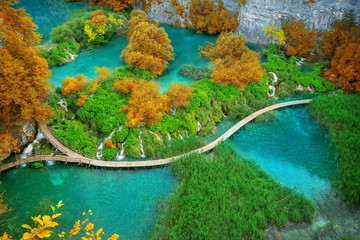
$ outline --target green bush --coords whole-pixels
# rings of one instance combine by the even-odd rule
[[[139,136],[137,132],[132,129],[129,133],[129,134],[126,140],[125,147],[125,153],[127,157],[135,158],[139,158],[141,156],[140,147],[140,141],[138,137]]]
[[[194,150],[201,147],[205,145],[202,138],[196,136],[192,136],[184,139],[177,139],[169,141],[165,141],[161,147],[162,148],[159,148],[155,149],[154,157],[157,158],[163,158],[175,156]]]
[[[80,48],[77,44],[72,41],[70,42],[63,42],[59,44],[54,48],[49,50],[41,50],[40,52],[42,57],[46,59],[50,67],[52,67],[64,64],[70,61],[70,57],[69,53],[73,54],[73,55],[78,53]]]
[[[152,238],[153,239],[185,240],[190,239],[264,239],[264,233],[268,227],[275,225],[284,226],[289,222],[310,222],[313,216],[314,210],[312,203],[303,196],[279,184],[254,163],[240,158],[227,144],[220,144],[215,150],[212,158],[203,154],[194,154],[176,161],[170,165],[179,181],[173,193],[165,203],[163,207],[161,216]]]
[[[120,130],[116,132],[115,133],[113,137],[113,138],[116,144],[117,143],[121,143],[125,141],[129,133],[129,128],[126,126],[122,126]]]
[[[84,125],[78,121],[65,120],[60,123],[56,125],[56,129],[52,132],[67,146],[87,156],[91,157],[95,156],[97,150],[96,137],[90,137],[87,132]]]
[[[102,159],[106,161],[110,161],[114,159],[116,155],[116,148],[109,148],[105,146],[102,152]]]
[[[86,17],[75,18],[53,29],[51,33],[51,40],[56,43],[71,42],[75,41],[76,42],[80,44],[80,43],[84,42],[85,38],[84,28],[85,24],[84,23],[88,16]]]
[[[360,138],[360,94],[354,94],[352,95],[322,95],[315,98],[310,105],[310,110],[321,123],[329,127],[331,140],[335,147],[338,159],[339,171],[337,183],[338,188],[343,192],[345,196],[350,202],[358,204],[360,203],[360,148],[357,146]]]
[[[212,71],[211,67],[206,67],[196,66],[189,64],[191,65],[184,65],[180,68],[179,73],[181,75],[185,76],[190,77],[196,80],[200,80],[206,78],[211,78],[211,75]]]

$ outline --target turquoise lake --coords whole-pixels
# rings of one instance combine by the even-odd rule
[[[176,181],[169,167],[137,170],[109,170],[57,163],[38,170],[27,167],[12,169],[0,175],[0,192],[6,190],[4,198],[14,209],[8,220],[9,224],[15,226],[31,222],[30,216],[46,213],[50,209],[48,205],[55,204],[61,199],[65,204],[60,211],[64,214],[61,221],[65,229],[70,229],[74,222],[82,216],[82,212],[91,209],[94,214],[91,218],[97,227],[103,227],[108,236],[116,232],[124,239],[147,239],[156,221],[159,204],[173,191]],[[305,106],[292,107],[277,111],[275,120],[249,124],[230,139],[238,153],[248,159],[252,159],[282,184],[295,189],[316,201],[331,190],[332,177],[335,171],[334,152],[330,144],[327,130],[317,124],[308,112]],[[197,33],[191,30],[165,26],[175,50],[175,61],[171,62],[163,76],[156,80],[164,92],[172,82],[190,84],[193,80],[179,76],[178,71],[183,64],[191,64],[203,66],[209,63],[198,54],[197,48],[207,41],[215,41],[217,37]],[[125,38],[116,36],[107,44],[88,52],[82,52],[72,63],[52,69],[53,73],[51,80],[54,86],[59,86],[63,78],[82,73],[91,78],[96,76],[94,66],[113,68],[124,65],[119,56],[127,42]],[[52,5],[43,3],[52,3],[64,9],[78,8],[79,6],[62,1],[36,0],[31,3],[33,13],[35,22],[40,25],[40,30],[45,34],[54,26],[65,21],[67,15],[56,15],[54,22],[40,16],[61,11]],[[216,134],[220,134],[232,126],[233,122],[228,120],[220,123]],[[257,45],[248,46],[262,52],[262,47]],[[51,27],[46,27],[51,21]],[[37,6],[41,6],[39,12]]]

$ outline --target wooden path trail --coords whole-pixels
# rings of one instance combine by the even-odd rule
[[[227,139],[243,126],[250,122],[258,116],[269,111],[280,108],[290,106],[302,104],[307,104],[311,102],[311,99],[292,101],[272,105],[259,110],[248,116],[237,123],[222,135],[214,141],[198,149],[180,155],[162,159],[155,160],[135,161],[105,161],[87,158],[64,146],[52,133],[45,123],[38,123],[41,131],[50,143],[65,155],[40,155],[17,160],[13,162],[0,166],[0,172],[4,171],[13,167],[15,167],[25,163],[48,160],[55,161],[60,161],[68,163],[72,163],[85,164],[93,166],[112,168],[128,168],[149,167],[165,165],[182,157],[196,152],[199,153],[203,153],[211,150],[217,146],[221,142]]]

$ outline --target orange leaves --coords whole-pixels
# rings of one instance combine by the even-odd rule
[[[286,38],[286,43],[287,49],[286,54],[291,55],[298,55],[304,57],[308,56],[309,54],[314,48],[316,44],[316,33],[312,31],[305,29],[305,25],[303,21],[299,20],[300,21],[292,21],[285,24],[283,28]]]
[[[71,93],[75,93],[80,91],[85,87],[86,83],[85,76],[81,74],[79,74],[74,77],[75,78],[67,78],[62,81],[62,94],[67,95]]]
[[[169,60],[173,60],[174,56],[173,53],[173,49],[170,43],[168,36],[163,28],[158,28],[156,25],[149,23],[144,12],[140,11],[134,11],[131,15],[130,26],[128,31],[129,43],[123,51],[121,56],[124,61],[130,65],[136,67],[147,70],[159,76],[167,66]]]
[[[120,0],[122,1],[116,0],[89,0],[89,2],[93,5],[103,5],[112,8],[116,11],[121,11],[121,10],[126,8],[132,4],[136,3],[135,2],[134,0]]]
[[[101,26],[108,25],[109,23],[109,21],[106,16],[102,10],[96,10],[90,17],[90,24],[95,27],[99,27]]]
[[[356,91],[360,91],[360,42],[356,43],[344,44],[337,48],[333,57],[330,63],[330,67],[329,71],[324,74],[330,79],[330,80],[336,84],[340,83],[343,87],[343,89]]]
[[[49,92],[50,85],[47,79],[50,75],[46,61],[39,56],[39,51],[31,47],[40,42],[40,34],[33,32],[38,28],[23,8],[17,9],[11,7],[17,1],[11,0],[0,1],[0,46],[0,79],[5,80],[1,82],[0,91],[0,122],[1,128],[28,120],[39,120],[48,119],[51,113],[42,102]],[[47,112],[46,116],[37,114],[41,114]],[[44,109],[47,111],[39,111]]]
[[[96,70],[95,68],[96,72],[100,75],[96,78],[101,81],[106,79],[111,72],[111,70],[106,67],[96,67]]]
[[[242,90],[248,84],[252,82],[257,82],[261,81],[264,71],[262,67],[259,63],[258,57],[256,53],[248,49],[245,45],[245,39],[241,36],[237,36],[232,33],[221,33],[219,36],[215,44],[211,45],[201,50],[202,54],[215,62],[214,67],[214,71],[212,74],[212,78],[214,82],[225,84],[233,84]]]
[[[10,131],[5,131],[0,133],[0,143],[1,141],[0,148],[0,158],[2,154],[6,154],[5,155],[11,152],[18,152],[19,150],[17,147],[17,139],[13,138],[9,132]],[[0,209],[0,214],[1,212],[1,207]]]
[[[114,148],[117,146],[111,141],[113,140],[109,139],[107,141],[106,139],[105,145],[106,147],[110,148]]]
[[[149,82],[141,80],[119,80],[114,83],[115,89],[123,93],[131,94],[131,97],[127,106],[123,107],[120,111],[126,111],[128,118],[127,126],[134,127],[140,127],[157,123],[161,119],[164,112],[168,112],[170,109],[170,98],[165,95],[161,95],[156,84],[152,82]]]
[[[80,97],[77,101],[77,105],[81,106],[85,104],[87,100],[88,96],[83,92],[81,92],[80,95]]]
[[[235,31],[238,25],[237,19],[231,16],[230,11],[224,7],[222,1],[206,0],[191,0],[190,5],[191,3],[190,10],[190,19],[192,23],[191,28],[206,32],[213,34],[220,32]]]
[[[174,84],[170,86],[170,87],[167,91],[167,95],[169,96],[171,104],[172,105],[177,108],[184,107],[187,105],[194,91],[192,88],[181,84]]]

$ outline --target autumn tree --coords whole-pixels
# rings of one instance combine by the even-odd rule
[[[119,111],[123,111],[127,113],[128,120],[126,125],[130,127],[141,127],[151,125],[156,123],[161,120],[164,113],[170,111],[170,98],[165,95],[161,95],[156,84],[152,82],[149,82],[141,80],[132,80],[127,79],[123,80],[119,80],[114,83],[114,88],[119,91],[126,94],[131,94],[131,97],[127,105],[122,107]]]
[[[150,22],[146,15],[144,11],[138,10],[133,10],[130,15],[129,26],[127,32],[127,38],[129,39],[134,31],[135,28],[139,23],[144,22]]]
[[[85,76],[81,74],[79,74],[74,77],[66,78],[62,81],[62,94],[67,95],[72,93],[76,93],[84,89],[86,82]]]
[[[360,91],[360,40],[356,43],[344,44],[336,48],[335,54],[330,63],[330,68],[325,74],[330,80],[336,84],[342,84],[343,89],[356,91]]]
[[[316,44],[316,33],[312,31],[307,30],[305,27],[305,23],[301,20],[297,21],[292,21],[288,22],[283,26],[283,30],[285,34],[286,40],[286,54],[289,55],[296,55],[304,57],[307,57],[309,54],[314,48]]]
[[[169,96],[171,105],[177,108],[185,107],[188,103],[194,91],[192,88],[181,84],[172,84],[169,88],[166,93],[167,96]]]
[[[39,51],[32,46],[40,43],[40,35],[34,31],[38,28],[37,27],[27,13],[24,8],[16,9],[12,7],[18,2],[15,0],[2,0],[0,3],[0,75],[1,82],[0,89],[0,133],[5,133],[7,130],[12,137],[15,132],[16,126],[25,121],[31,121],[35,120],[40,121],[48,120],[53,114],[52,110],[44,101],[50,90],[50,85],[47,79],[50,74],[46,60],[40,57]],[[6,144],[2,142],[1,145]]]
[[[215,34],[220,32],[231,31],[236,31],[238,24],[238,20],[232,16],[229,10],[225,8],[222,1],[212,0],[191,0],[190,5],[190,18],[192,25],[189,27],[202,31],[207,32],[210,34]]]
[[[286,37],[284,32],[282,28],[280,26],[276,26],[276,27],[270,24],[266,26],[265,25],[264,32],[266,38],[270,38],[274,39],[279,46],[281,46],[285,45],[286,41]]]
[[[91,14],[89,20],[90,18],[90,24],[95,27],[99,27],[101,26],[108,25],[109,23],[109,21],[106,16],[102,10],[98,10]]]
[[[215,44],[211,44],[201,50],[202,54],[214,62],[214,70],[211,76],[214,82],[225,84],[232,84],[243,90],[248,83],[261,81],[264,71],[259,62],[258,55],[254,52],[248,49],[245,45],[245,39],[241,36],[237,36],[232,33],[221,33],[219,36]]]
[[[173,49],[170,43],[170,41],[167,34],[163,28],[159,28],[155,25],[147,22],[140,22],[135,28],[129,40],[129,43],[123,51],[121,56],[124,61],[130,65],[142,69],[147,70],[157,75],[161,75],[163,71],[167,66],[169,60],[174,60]]]

